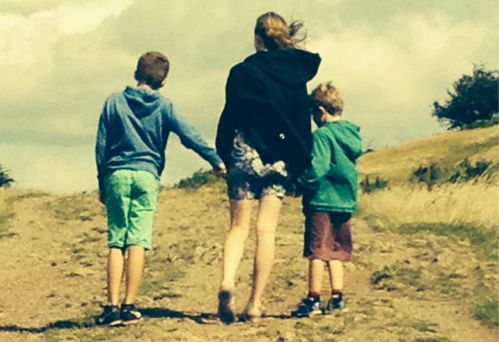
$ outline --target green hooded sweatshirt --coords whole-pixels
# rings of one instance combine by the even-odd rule
[[[303,208],[305,213],[312,211],[327,212],[335,212],[352,213],[357,209],[357,178],[356,161],[362,153],[361,137],[359,133],[360,128],[352,123],[344,120],[339,120],[326,123],[316,130],[313,135],[312,166],[297,180],[303,187]]]

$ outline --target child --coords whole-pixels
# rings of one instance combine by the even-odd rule
[[[140,285],[145,259],[145,251],[151,249],[153,222],[160,185],[160,177],[165,165],[165,150],[170,131],[176,133],[184,146],[193,150],[212,165],[219,174],[225,174],[225,166],[214,150],[208,146],[196,130],[185,122],[176,112],[172,102],[157,92],[163,85],[169,70],[169,60],[160,52],[147,52],[139,58],[135,75],[138,83],[136,87],[129,86],[122,92],[113,94],[107,98],[99,122],[96,145],[96,156],[100,196],[101,201],[106,205],[108,217],[108,244],[109,248],[107,272],[108,302],[101,315],[96,318],[96,323],[100,325],[114,325],[137,322],[142,317],[134,303]],[[119,290],[125,262],[125,251],[128,256],[126,263],[126,293],[120,309],[119,305]]]
[[[310,258],[309,267],[308,294],[292,313],[293,317],[306,317],[323,312],[320,305],[320,295],[325,265],[328,269],[331,288],[331,297],[326,306],[326,310],[342,309],[345,305],[343,298],[343,262],[351,260],[352,246],[351,232],[352,226],[351,214],[356,210],[357,194],[357,181],[356,160],[361,154],[361,140],[358,126],[342,119],[343,103],[339,91],[329,82],[316,87],[310,96],[312,106],[311,113],[315,122],[319,128],[314,132],[313,155],[312,165],[299,180],[303,188],[303,208],[305,216],[305,229],[304,256]]]

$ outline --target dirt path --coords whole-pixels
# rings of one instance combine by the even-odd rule
[[[497,329],[486,327],[471,317],[469,292],[475,289],[480,278],[477,273],[486,270],[487,266],[477,259],[468,243],[429,235],[402,235],[375,231],[362,222],[357,222],[354,233],[356,250],[354,262],[346,266],[348,310],[329,316],[316,317],[312,319],[291,319],[288,314],[306,291],[306,261],[301,257],[302,241],[302,219],[298,200],[290,200],[285,203],[277,240],[277,259],[266,303],[268,317],[255,324],[222,325],[214,319],[222,243],[228,221],[227,203],[221,189],[216,187],[190,192],[182,190],[168,190],[161,194],[155,233],[155,250],[148,257],[146,274],[139,303],[146,318],[140,325],[117,329],[97,328],[92,325],[92,318],[105,298],[105,219],[94,196],[78,195],[63,198],[52,196],[26,196],[18,198],[15,205],[16,216],[11,222],[10,230],[16,236],[0,240],[0,341],[46,340],[51,341],[102,341],[106,340],[129,341],[378,341],[498,341]],[[249,291],[252,251],[254,243],[250,240],[240,269],[236,305],[242,310]]]

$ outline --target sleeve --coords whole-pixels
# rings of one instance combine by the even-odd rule
[[[216,141],[215,143],[217,151],[227,166],[229,165],[231,151],[236,127],[235,120],[236,120],[234,104],[236,100],[236,96],[235,92],[237,88],[236,79],[237,78],[235,68],[230,71],[227,81],[225,90],[226,96],[226,101],[217,128]]]
[[[105,169],[107,146],[107,122],[106,118],[107,100],[102,111],[99,119],[95,150],[97,170],[98,183],[101,201],[105,197],[104,190],[104,186],[103,182],[105,174]]]
[[[327,175],[329,171],[332,158],[330,144],[326,136],[317,132],[313,137],[312,158],[311,167],[306,170],[302,176],[298,178],[298,183],[302,185],[305,190],[311,190],[315,188],[318,184],[321,179]]]
[[[197,130],[186,122],[176,111],[172,103],[170,103],[167,108],[167,120],[170,130],[176,134],[180,138],[181,142],[186,148],[191,149],[208,162],[213,168],[217,168],[223,162],[216,152],[215,149],[209,146]]]

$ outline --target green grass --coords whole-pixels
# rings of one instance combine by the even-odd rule
[[[498,132],[496,127],[489,127],[489,128],[460,131],[447,132],[427,138],[382,150],[366,154],[359,160],[359,166],[362,177],[369,176],[373,177],[377,176],[385,178],[390,181],[391,186],[399,184],[407,184],[409,175],[421,165],[428,165],[434,163],[443,168],[450,167],[459,163],[467,158],[473,162],[478,157],[487,159],[497,166],[497,158],[492,155],[491,149],[497,146]],[[392,160],[397,160],[397,167],[393,167]],[[497,171],[493,174],[497,177]]]
[[[462,224],[436,223],[417,223],[408,223],[400,225],[398,231],[403,234],[429,233],[441,236],[449,236],[461,239],[468,239],[475,249],[477,255],[487,260],[498,260],[498,248],[497,244],[498,238],[496,230]]]
[[[416,338],[413,342],[450,342],[450,340],[444,337],[424,337],[420,338]]]
[[[472,306],[472,312],[474,317],[478,320],[482,321],[488,325],[493,326],[499,327],[499,301],[497,297],[497,293],[482,285],[476,291],[476,299]]]
[[[498,138],[497,135],[488,138],[482,141],[470,144],[466,144],[466,142],[458,143],[449,145],[449,151],[446,155],[447,160],[452,163],[456,163],[466,158],[473,156],[479,155],[484,152],[497,145],[498,141],[497,140]]]
[[[8,195],[7,193],[0,193],[0,239],[7,238],[15,236],[16,234],[8,231],[10,220],[15,216],[14,212],[13,203],[13,197]]]
[[[219,181],[216,175],[210,170],[206,170],[200,169],[192,174],[190,177],[180,180],[176,185],[175,183],[174,188],[178,188],[185,189],[189,191],[193,191],[204,185],[208,184],[212,184]]]
[[[405,234],[428,233],[445,236],[452,236],[461,239],[468,239],[475,249],[477,255],[487,260],[494,260],[496,263],[498,258],[497,235],[496,231],[466,225],[438,224],[419,224],[407,224],[400,226],[400,232]],[[499,326],[499,300],[496,294],[482,283],[475,291],[473,304],[471,310],[474,317],[488,325],[495,326]],[[455,276],[444,274],[438,274],[436,287],[443,295],[455,295],[457,291],[459,279]]]
[[[94,197],[84,193],[62,197],[48,203],[49,208],[57,219],[64,221],[77,220],[84,221],[91,221],[96,216],[104,216],[104,211],[103,207],[99,205]]]
[[[405,267],[398,264],[394,264],[389,266],[385,266],[380,270],[374,272],[371,277],[371,284],[377,289],[389,291],[403,290],[411,287],[417,291],[420,291],[424,289],[424,285],[421,279],[421,270],[417,270]]]

